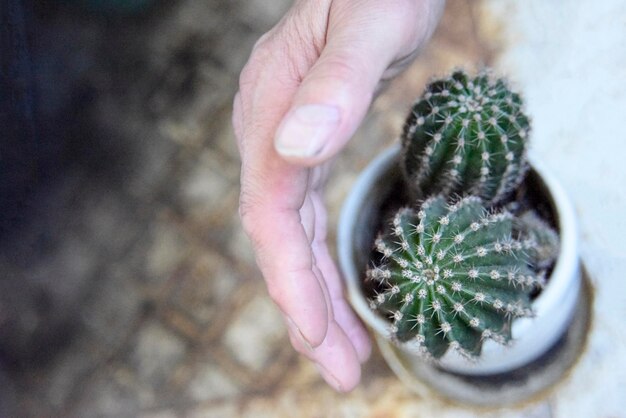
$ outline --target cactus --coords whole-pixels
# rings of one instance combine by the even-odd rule
[[[516,217],[515,228],[521,233],[526,236],[531,245],[527,248],[527,253],[536,269],[544,270],[548,268],[553,264],[557,257],[559,249],[559,237],[555,230],[551,227],[533,211],[527,211]]]
[[[480,197],[488,204],[497,204],[522,182],[527,168],[526,153],[526,140],[529,135],[529,120],[522,110],[522,100],[519,95],[510,91],[504,80],[495,78],[487,71],[482,72],[472,79],[462,71],[455,71],[447,78],[434,81],[428,85],[422,97],[415,103],[403,129],[402,139],[404,155],[403,160],[405,175],[418,196],[423,198],[433,194],[460,195],[472,194]]]
[[[367,272],[368,279],[373,280],[376,294],[370,302],[371,308],[390,318],[391,338],[414,348],[417,352],[432,358],[439,358],[451,347],[470,358],[479,357],[483,340],[489,338],[505,344],[511,339],[511,324],[514,317],[531,316],[530,293],[542,284],[543,279],[530,264],[528,249],[534,245],[534,241],[518,235],[515,229],[515,217],[508,211],[489,212],[480,198],[469,196],[450,204],[443,195],[426,199],[419,209],[401,209],[387,228],[376,238],[375,247],[381,258]]]

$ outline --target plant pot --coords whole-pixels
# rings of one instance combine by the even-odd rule
[[[533,301],[534,318],[517,318],[512,326],[513,343],[507,347],[490,340],[485,341],[480,358],[476,361],[469,361],[453,350],[449,350],[437,363],[436,367],[452,373],[468,376],[487,376],[510,372],[531,363],[549,350],[567,331],[577,306],[581,290],[581,270],[579,261],[577,227],[573,208],[562,188],[540,163],[531,158],[531,169],[524,184],[531,201],[542,207],[547,216],[553,219],[560,236],[560,248],[558,258],[545,286]],[[338,236],[338,249],[341,267],[352,306],[364,322],[378,334],[380,341],[388,338],[389,321],[370,310],[363,284],[363,279],[374,239],[383,221],[382,217],[391,210],[392,202],[397,202],[395,206],[405,206],[410,203],[402,196],[403,182],[399,161],[400,147],[398,143],[378,156],[359,177],[345,203],[340,216]],[[412,356],[411,350],[399,344],[399,349]]]

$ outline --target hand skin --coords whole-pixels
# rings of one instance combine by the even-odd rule
[[[270,296],[281,310],[286,320],[291,342],[295,349],[314,362],[326,382],[336,390],[344,392],[352,390],[360,381],[361,365],[370,355],[371,343],[365,330],[345,300],[340,277],[326,245],[326,210],[323,203],[322,192],[331,160],[345,145],[363,119],[375,94],[382,85],[406,67],[433,32],[444,7],[444,0],[302,0],[296,2],[277,25],[260,38],[240,76],[240,89],[234,99],[233,124],[242,160],[240,210],[243,227],[253,244],[257,262],[265,279]]]

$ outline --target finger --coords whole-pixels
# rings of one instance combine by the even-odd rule
[[[364,363],[370,358],[372,347],[370,337],[362,324],[343,296],[339,299],[333,299],[335,319],[351,342],[360,363]]]
[[[327,332],[323,342],[316,347],[312,346],[302,333],[300,329],[289,316],[284,315],[292,338],[292,344],[296,350],[310,359],[316,361],[315,353],[317,348],[318,347],[323,344],[329,344],[332,346],[339,346],[332,339],[328,340],[329,336]],[[313,273],[317,279],[325,299],[327,308],[327,313],[326,317],[331,321],[334,316],[332,306],[330,302],[330,298],[329,293],[321,272],[316,265],[312,266]],[[339,347],[339,349],[345,349],[345,347]]]
[[[331,258],[327,248],[320,248],[316,245],[318,265],[324,276],[325,277],[331,303],[333,307],[334,317],[336,321],[345,333],[353,346],[360,362],[363,363],[368,359],[371,353],[371,343],[368,333],[347,302],[339,276],[334,263]]]
[[[326,317],[330,318],[325,338],[321,344],[315,348],[311,346],[302,334],[299,328],[290,317],[286,317],[291,343],[297,350],[308,358],[317,363],[320,373],[327,382],[338,391],[344,391],[351,390],[360,378],[360,361],[369,355],[369,350],[367,336],[356,336],[357,346],[353,342],[353,338],[347,335],[344,327],[333,319],[337,317],[332,303],[330,293],[326,284],[327,280],[323,275],[317,264],[317,257],[314,251],[313,258],[312,271],[317,279],[326,301],[328,311]],[[318,192],[312,190],[307,195],[300,211],[305,232],[309,241],[318,244],[325,239],[325,226],[326,220],[325,211],[321,204],[321,200]],[[342,298],[337,300],[338,305],[342,311],[341,318],[350,317],[345,314],[350,312],[345,300]],[[320,182],[321,178],[316,175],[309,175],[309,185]],[[324,262],[331,262],[330,258],[326,249],[324,257],[328,259]],[[327,269],[337,275],[336,270]],[[354,326],[361,326],[355,320]],[[356,351],[358,346],[361,352]],[[333,280],[338,281],[337,276]]]
[[[254,208],[242,214],[242,222],[254,245],[257,261],[265,279],[270,296],[297,327],[302,336],[310,346],[315,347],[321,344],[326,334],[328,314],[328,307],[323,289],[313,271],[313,258],[308,238],[302,224],[298,210],[281,207],[266,203],[261,205],[253,205]],[[273,192],[268,190],[267,195],[273,195]]]
[[[364,362],[368,359],[371,352],[371,343],[367,332],[346,301],[341,280],[334,262],[329,252],[326,240],[327,222],[327,212],[324,205],[321,191],[328,173],[329,164],[325,164],[313,170],[309,176],[309,192],[306,197],[304,206],[301,210],[302,217],[312,221],[308,226],[305,221],[305,228],[313,249],[315,263],[314,270],[319,270],[318,278],[323,278],[320,285],[324,290],[330,314],[337,322],[347,336],[354,348],[360,362]]]
[[[408,24],[415,25],[415,19],[405,17],[416,11],[406,10],[407,5],[415,2],[390,2],[368,1],[366,6],[345,6],[346,2],[336,2],[339,6],[332,8],[329,19],[332,23],[327,32],[327,41],[319,58],[303,80],[286,115],[277,131],[275,146],[278,152],[287,160],[306,165],[316,165],[336,154],[353,134],[367,111],[377,86],[389,64],[412,47],[413,30]]]
[[[358,383],[360,379],[361,370],[357,355],[351,343],[339,325],[334,321],[330,321],[328,326],[327,337],[321,345],[315,349],[315,360],[323,379],[337,390],[343,392],[347,392],[353,389]]]
[[[316,366],[325,381],[337,391],[346,392],[352,390],[356,385],[360,379],[360,365],[358,356],[351,342],[343,330],[335,321],[331,320],[328,325],[328,329],[326,337],[320,346],[313,349],[307,345],[300,336],[297,329],[287,320],[290,341],[296,350],[317,364]]]
[[[354,313],[346,301],[343,286],[335,264],[328,250],[326,239],[326,212],[319,192],[310,192],[312,205],[316,213],[316,228],[315,237],[312,245],[316,260],[316,264],[325,280],[325,284],[333,310],[334,318],[350,340],[356,352],[360,362],[365,362],[369,357],[371,353],[371,344],[370,339],[363,325]]]

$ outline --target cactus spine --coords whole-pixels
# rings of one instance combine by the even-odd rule
[[[480,197],[488,204],[498,203],[520,184],[527,168],[526,155],[526,139],[529,134],[529,120],[522,111],[522,101],[519,95],[510,91],[504,80],[495,78],[485,70],[472,79],[462,71],[455,71],[447,78],[434,81],[428,85],[422,97],[414,105],[404,127],[402,137],[404,160],[404,170],[409,183],[421,198],[434,194],[459,195],[473,194]]]
[[[515,237],[514,216],[505,211],[496,213],[487,211],[478,197],[466,197],[450,205],[442,195],[427,199],[418,210],[403,209],[398,212],[389,226],[377,239],[375,245],[382,259],[367,271],[367,278],[374,281],[377,294],[371,301],[372,308],[389,317],[392,338],[402,343],[409,343],[419,353],[439,358],[451,347],[471,358],[480,355],[483,340],[487,338],[503,343],[511,340],[511,323],[513,318],[532,315],[529,293],[542,283],[542,277],[530,266],[527,251],[535,243]]]

